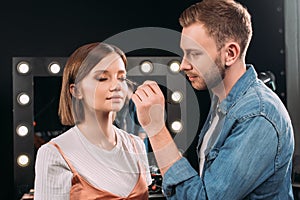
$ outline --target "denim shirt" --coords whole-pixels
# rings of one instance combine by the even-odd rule
[[[292,186],[291,182],[292,160],[294,148],[294,140],[293,129],[289,115],[284,105],[277,95],[260,80],[257,77],[257,73],[252,65],[247,65],[247,71],[236,83],[226,98],[222,101],[218,107],[215,107],[215,103],[216,97],[212,96],[212,105],[207,119],[199,135],[199,147],[203,138],[210,125],[210,121],[211,115],[217,112],[221,117],[218,124],[217,133],[211,141],[210,147],[205,153],[205,160],[202,177],[192,168],[187,159],[183,157],[167,170],[163,178],[163,192],[167,199],[176,199],[180,200],[189,199],[233,200],[246,199],[271,199],[286,200],[293,199]]]

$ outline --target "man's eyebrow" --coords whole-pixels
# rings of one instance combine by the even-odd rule
[[[201,49],[184,49],[183,51],[186,53],[190,53],[194,52],[203,53],[203,50]]]
[[[194,48],[191,48],[187,49],[184,50],[188,51],[201,51],[203,50],[199,48],[199,49]]]

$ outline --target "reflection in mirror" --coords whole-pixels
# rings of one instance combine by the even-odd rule
[[[33,116],[34,136],[34,156],[38,148],[43,144],[49,141],[53,138],[70,128],[61,124],[58,115],[58,109],[60,92],[61,84],[61,77],[53,76],[48,77],[34,77],[34,112]]]

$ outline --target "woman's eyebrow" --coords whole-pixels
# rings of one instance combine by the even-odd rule
[[[126,71],[124,70],[119,70],[118,73],[126,73]]]
[[[97,74],[101,74],[103,73],[106,74],[110,72],[107,70],[97,70],[92,73]],[[120,70],[117,72],[118,74],[125,73],[127,72],[124,70]]]
[[[96,74],[100,74],[109,72],[106,70],[96,70],[92,73]]]

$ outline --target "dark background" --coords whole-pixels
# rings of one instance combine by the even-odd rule
[[[162,27],[180,31],[181,29],[178,22],[178,17],[183,10],[196,1],[189,0],[173,1],[169,0],[139,1],[135,0],[131,1],[102,1],[98,0],[72,1],[60,1],[56,0],[48,1],[22,1],[8,1],[0,7],[0,52],[1,116],[1,172],[2,190],[1,199],[14,199],[13,180],[13,149],[12,98],[12,57],[37,57],[42,56],[50,57],[54,56],[63,57],[69,56],[76,48],[86,43],[105,40],[109,37],[126,30],[143,27]],[[275,74],[276,78],[277,93],[286,105],[285,60],[283,0],[262,0],[258,1],[248,0],[238,0],[247,7],[252,16],[254,34],[247,58],[247,62],[253,64],[258,71],[270,70]],[[207,104],[207,99],[199,97],[199,104]],[[154,53],[145,51],[141,54],[146,56]],[[195,160],[192,152],[188,159]],[[138,55],[138,52],[134,52],[130,55]]]

